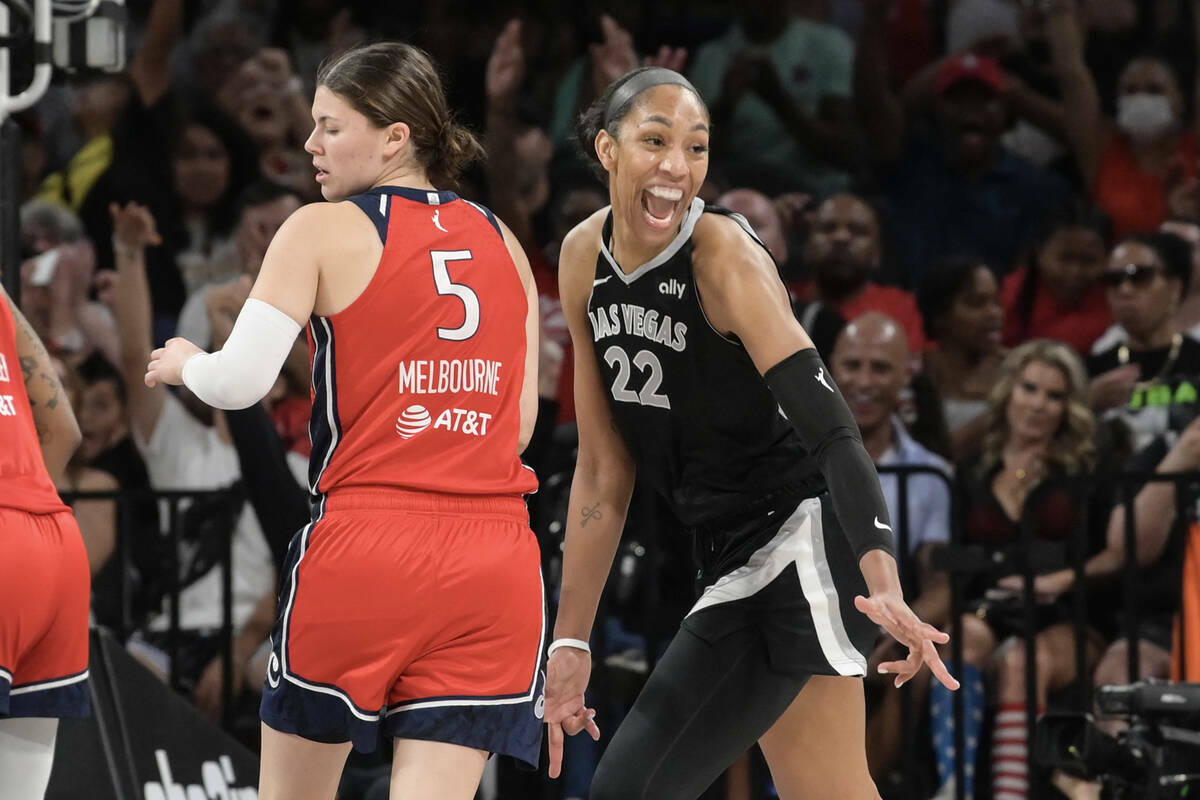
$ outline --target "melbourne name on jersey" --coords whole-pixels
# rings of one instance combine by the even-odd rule
[[[439,359],[435,360],[424,360],[402,361],[399,366],[399,393],[406,394],[480,393],[498,397],[502,362],[496,360],[474,359]]]

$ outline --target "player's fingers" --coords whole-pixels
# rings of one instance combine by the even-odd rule
[[[563,730],[569,735],[575,735],[586,728],[593,721],[595,714],[595,710],[584,708],[561,723]]]
[[[589,718],[586,728],[588,733],[594,741],[599,741],[600,737],[600,730],[594,720],[594,718]]]
[[[926,642],[923,651],[924,660],[929,666],[935,677],[947,687],[952,690],[958,689],[960,684],[950,673],[931,642]]]
[[[550,778],[556,778],[560,775],[563,749],[563,732],[560,726],[552,723],[548,725],[548,745],[549,763],[548,774]]]
[[[894,660],[880,663],[877,669],[880,674],[899,674],[907,670],[909,663],[905,660]]]

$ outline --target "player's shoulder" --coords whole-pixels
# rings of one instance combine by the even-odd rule
[[[357,227],[369,228],[372,224],[353,203],[347,201],[337,202],[322,202],[308,203],[295,211],[287,218],[277,235],[292,241],[317,243],[338,241],[340,237],[329,235],[334,232],[351,232]]]
[[[610,207],[606,206],[594,212],[571,229],[563,239],[560,254],[560,266],[581,262],[591,265],[599,254],[604,223],[610,211]]]
[[[692,251],[693,265],[696,270],[716,274],[744,274],[747,269],[760,269],[776,275],[776,268],[769,254],[739,219],[729,213],[708,212],[701,214],[694,227],[692,238]]]

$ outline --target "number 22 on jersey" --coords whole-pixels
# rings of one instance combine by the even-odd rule
[[[605,352],[603,357],[606,363],[618,371],[611,388],[612,397],[617,401],[635,403],[669,410],[671,406],[669,397],[658,392],[662,382],[663,372],[660,360],[653,352],[643,349],[638,351],[631,361],[624,349],[617,345],[612,345]],[[634,391],[627,387],[632,373],[631,364],[640,371],[649,373],[640,391]]]

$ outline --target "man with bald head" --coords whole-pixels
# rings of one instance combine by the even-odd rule
[[[751,226],[783,272],[786,283],[787,274],[784,268],[789,258],[789,252],[786,232],[778,211],[770,198],[758,191],[748,188],[737,188],[726,192],[716,199],[717,204],[743,216]],[[797,297],[793,287],[789,284],[795,312],[823,359],[828,360],[831,354],[834,341],[846,322],[841,315],[826,305],[818,302],[804,302]]]
[[[813,281],[813,297],[851,321],[867,311],[883,312],[899,322],[907,335],[911,349],[921,352],[926,346],[921,319],[914,296],[899,287],[883,286],[875,282],[882,260],[882,244],[879,220],[874,208],[858,195],[843,191],[822,201],[814,213],[802,259]]]
[[[949,463],[913,440],[897,414],[902,394],[910,382],[910,360],[906,332],[893,318],[871,310],[850,321],[837,338],[829,367],[858,425],[866,449],[877,467],[902,466],[930,467],[950,476]],[[910,605],[921,617],[935,625],[945,625],[949,618],[949,587],[945,574],[928,569],[931,548],[949,539],[951,494],[949,484],[938,476],[920,472],[907,477],[907,521],[901,520],[899,502],[901,489],[899,476],[884,471],[879,477],[897,536],[897,557],[910,559],[909,573],[916,575],[919,594]],[[879,778],[893,767],[899,755],[901,743],[895,733],[900,727],[899,693],[886,680],[869,691],[870,711],[867,730],[867,753],[872,776]],[[880,661],[903,656],[883,642],[870,659],[868,676]],[[928,681],[913,681],[918,693],[928,689]],[[907,549],[900,546],[907,534]]]
[[[906,465],[933,467],[949,474],[951,468],[947,462],[915,441],[897,415],[901,397],[911,378],[909,348],[905,331],[896,320],[879,312],[869,311],[849,322],[836,340],[830,365],[832,373],[843,394],[860,429],[865,448],[877,466]],[[947,540],[949,520],[949,492],[945,483],[935,476],[915,475],[908,480],[909,553],[914,552],[923,542]],[[898,520],[898,481],[894,475],[884,474],[880,478],[893,519]]]

